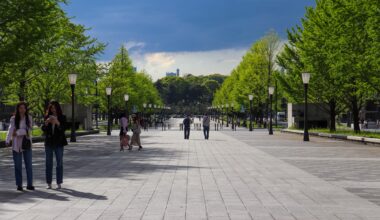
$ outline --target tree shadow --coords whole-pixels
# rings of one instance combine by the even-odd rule
[[[131,151],[119,152],[119,136],[107,136],[93,135],[78,137],[76,143],[71,143],[65,147],[63,160],[64,172],[64,179],[89,179],[118,178],[130,181],[141,181],[141,175],[151,174],[157,172],[170,172],[181,169],[199,169],[203,167],[173,165],[166,162],[175,159],[186,157],[186,151],[173,147],[174,142],[167,141],[163,143],[153,141],[145,142],[143,151],[137,151],[137,146]],[[13,162],[9,154],[6,162],[0,163],[0,171],[5,171],[0,174],[0,203],[12,203],[12,201],[25,202],[35,202],[36,198],[41,198],[62,201],[67,201],[68,197],[56,193],[36,190],[35,192],[29,192],[23,193],[13,192],[15,189],[13,185],[14,181],[14,171]],[[33,170],[35,183],[45,184],[45,152],[43,143],[33,145]],[[69,196],[83,198],[98,200],[107,200],[107,197],[89,192],[82,192],[71,189],[65,188],[58,191]],[[149,135],[156,140],[161,137],[158,132],[158,135]],[[4,158],[5,154],[0,152],[0,157]],[[12,190],[6,190],[2,191],[5,187]],[[55,166],[53,170],[55,174]],[[171,147],[164,147],[169,145]],[[24,181],[26,176],[24,175]]]

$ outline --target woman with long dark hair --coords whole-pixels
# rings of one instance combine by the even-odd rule
[[[63,157],[64,147],[68,144],[65,136],[66,122],[66,116],[62,112],[60,104],[56,101],[51,101],[47,109],[45,116],[45,122],[41,129],[44,131],[45,139],[46,169],[46,181],[48,185],[48,189],[52,188],[53,160],[53,154],[55,154],[56,161],[56,165],[57,189],[61,189],[61,185],[63,182]]]
[[[10,123],[6,139],[6,143],[8,146],[12,146],[13,157],[15,170],[15,175],[17,190],[23,191],[23,187],[22,168],[22,159],[24,159],[25,166],[27,177],[27,190],[34,190],[33,182],[32,159],[32,151],[31,147],[32,139],[32,117],[29,115],[27,105],[25,102],[19,102],[16,107],[16,112],[15,116],[11,116]]]
[[[128,146],[128,150],[131,150],[132,148],[129,143],[129,135],[127,134],[128,130],[128,118],[126,114],[127,113],[122,113],[119,118],[120,120],[120,126],[121,124],[120,132],[119,137],[120,135],[120,151],[124,151],[124,147]]]

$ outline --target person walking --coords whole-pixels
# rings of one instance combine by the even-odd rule
[[[34,190],[33,182],[32,159],[32,118],[29,114],[27,104],[24,102],[19,102],[16,107],[16,112],[15,116],[12,116],[10,120],[10,124],[6,138],[6,145],[12,147],[13,158],[15,170],[15,175],[17,190],[19,191],[23,191],[22,164],[22,159],[24,159],[25,166],[27,177],[27,190]]]
[[[130,149],[132,150],[132,146],[134,145],[139,146],[138,151],[142,150],[144,148],[141,145],[140,135],[141,133],[141,126],[139,118],[135,115],[133,116],[132,117],[132,130],[133,134],[131,140],[131,145]]]
[[[187,115],[183,121],[184,133],[184,139],[189,139],[190,134],[190,130],[191,120],[189,116]]]
[[[61,185],[63,182],[63,158],[64,148],[68,143],[65,136],[66,124],[66,116],[62,112],[60,104],[56,101],[52,101],[49,105],[46,112],[45,117],[45,122],[42,128],[45,138],[46,173],[46,178],[47,188],[50,189],[52,188],[53,161],[53,154],[55,154],[56,162],[56,177],[57,189],[61,189]]]
[[[121,126],[120,131],[119,137],[120,135],[120,151],[124,151],[124,146],[128,146],[128,150],[131,150],[132,148],[130,144],[129,143],[129,135],[127,134],[128,130],[128,119],[126,113],[124,113],[120,115],[120,122]]]
[[[204,136],[207,141],[209,139],[210,123],[210,119],[208,115],[206,114],[205,114],[202,121],[203,127]]]

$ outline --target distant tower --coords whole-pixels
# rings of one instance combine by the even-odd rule
[[[176,72],[177,76],[178,77],[179,77],[180,71],[181,70],[177,68]]]

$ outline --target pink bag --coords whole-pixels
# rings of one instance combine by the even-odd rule
[[[123,135],[122,137],[121,135],[120,146],[128,146],[129,144],[130,136],[128,135]]]

